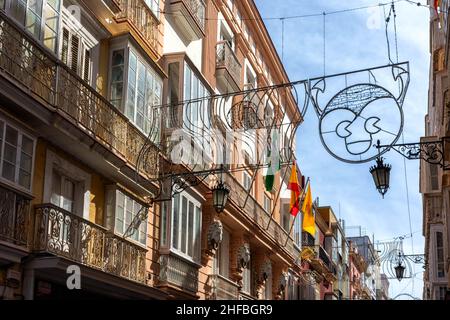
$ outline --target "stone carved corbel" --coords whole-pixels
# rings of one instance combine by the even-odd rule
[[[223,226],[220,220],[216,220],[209,226],[207,236],[207,246],[208,244],[207,250],[209,255],[214,255],[223,239]]]
[[[267,260],[262,264],[261,269],[261,279],[263,282],[264,283],[267,281],[272,274],[272,264],[270,260]]]
[[[250,247],[248,243],[244,243],[239,249],[238,254],[237,260],[238,259],[237,263],[238,263],[239,268],[243,269],[249,267],[251,256]]]

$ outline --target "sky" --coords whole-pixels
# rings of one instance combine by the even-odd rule
[[[384,241],[413,232],[413,236],[405,239],[403,245],[405,254],[419,254],[424,252],[424,239],[422,235],[422,202],[419,190],[419,161],[405,160],[393,151],[384,156],[392,166],[391,187],[384,200],[375,188],[369,169],[375,163],[349,164],[336,160],[322,147],[318,126],[318,119],[311,106],[297,134],[297,160],[303,174],[310,177],[314,197],[319,197],[320,205],[332,206],[338,218],[345,220],[346,227],[361,226],[363,232],[378,241]],[[382,6],[326,16],[326,74],[332,74],[384,65],[389,62]],[[396,3],[399,61],[410,61],[411,83],[403,108],[405,117],[404,142],[418,142],[424,134],[424,118],[427,113],[429,73],[429,9],[410,4],[405,1]],[[323,17],[309,17],[298,19],[286,19],[284,23],[284,42],[281,19],[265,20],[266,26],[279,53],[283,52],[283,61],[291,81],[323,76]],[[373,5],[377,5],[381,1],[371,0],[285,0],[281,1],[255,0],[263,18],[281,17],[312,14]],[[414,278],[401,281],[390,280],[390,298],[403,293],[422,298],[423,280],[422,265],[416,265],[413,270]],[[391,23],[389,33],[391,49],[395,48],[393,27]],[[408,194],[409,195],[410,215],[408,211]],[[352,233],[358,230],[349,228]],[[392,54],[395,60],[395,50]]]

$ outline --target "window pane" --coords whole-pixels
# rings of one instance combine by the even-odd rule
[[[41,26],[41,17],[32,11],[33,10],[28,9],[27,11],[26,20],[26,29],[30,32],[38,39],[40,38]]]
[[[121,192],[117,192],[117,198],[116,217],[116,224],[115,222],[116,228],[115,227],[117,233],[123,234],[125,232],[124,227],[125,198],[123,194]]]
[[[167,209],[168,211],[168,205],[164,202],[163,201],[161,208],[161,230],[160,239],[162,247],[167,245],[167,218],[168,214]]]
[[[70,212],[73,212],[74,197],[75,183],[66,178],[64,178],[64,180],[62,194],[63,199],[62,208]]]
[[[126,232],[132,221],[133,217],[133,203],[129,198],[125,196],[125,222],[124,227],[125,225],[124,232]]]
[[[184,253],[187,253],[186,247],[186,243],[187,235],[186,237],[187,221],[187,209],[188,211],[187,204],[187,200],[183,195],[182,198],[182,212],[181,233],[181,246],[180,250]]]
[[[15,0],[17,1],[12,1],[10,5],[11,5],[11,13],[12,17],[19,21],[20,23],[24,24],[25,22],[26,2],[25,2],[22,0]]]
[[[137,95],[136,118],[136,124],[141,130],[145,130],[144,126],[144,122],[146,110],[145,87],[146,89],[146,71],[144,66],[140,61],[138,65]]]
[[[143,220],[140,225],[139,230],[139,242],[145,245],[146,245],[147,237],[147,220]],[[148,208],[146,208],[142,209],[142,205],[138,205],[140,210],[148,210]],[[142,211],[143,214],[146,212]]]
[[[123,93],[124,69],[124,50],[117,50],[112,52],[111,79],[111,98],[110,96],[111,103],[121,110],[122,105]]]
[[[194,204],[191,202],[189,202],[189,207],[188,226],[188,238],[187,240],[188,252],[187,252],[190,257],[194,257],[193,255],[194,245],[195,245],[193,241],[194,241],[193,232],[195,232],[194,227]]]
[[[6,128],[4,153],[3,166],[2,173],[3,177],[15,183],[15,175],[16,165],[17,151],[18,135],[18,131],[8,126]]]
[[[194,260],[199,261],[200,259],[200,251],[201,231],[201,211],[200,207],[196,207],[195,210],[195,222],[194,241]]]
[[[178,236],[179,228],[179,216],[180,214],[179,209],[180,195],[175,195],[172,202],[173,211],[172,218],[172,246],[175,250],[179,248],[179,243],[178,245],[179,239],[179,234]]]
[[[61,181],[62,177],[61,176],[58,172],[54,171],[52,177],[52,193],[51,197],[50,202],[56,206],[61,206],[61,195],[62,197],[61,188]]]
[[[128,72],[128,93],[125,112],[127,117],[134,122],[135,118],[135,109],[136,97],[137,65],[137,58],[134,53],[130,51],[129,65]]]

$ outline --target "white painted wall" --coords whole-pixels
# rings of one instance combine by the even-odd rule
[[[166,21],[165,27],[164,46],[164,54],[186,52],[187,56],[191,59],[197,69],[202,70],[202,49],[203,39],[198,40],[190,42],[187,46],[185,45],[170,21]]]

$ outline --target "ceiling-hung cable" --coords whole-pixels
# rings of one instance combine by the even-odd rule
[[[403,157],[404,171],[405,182],[406,194],[407,207],[409,223],[409,229],[411,237],[411,252],[413,255],[415,251],[414,248],[414,242],[412,222],[411,214],[411,210],[409,190],[409,182],[407,172],[407,167],[406,158]],[[399,58],[398,40],[397,27],[397,15],[394,2],[392,4],[392,8],[394,20],[394,34],[395,38],[396,58],[398,64]],[[414,277],[412,280],[412,291],[414,291],[415,284]],[[404,130],[402,133],[402,143],[405,144]],[[415,273],[415,266],[413,266],[413,270]],[[399,85],[400,87],[400,82]]]
[[[326,75],[326,14],[328,13],[324,12],[323,13],[323,71],[325,77]]]
[[[281,60],[284,65],[284,44],[285,28],[285,18],[282,18],[280,19],[282,23],[282,42],[281,47],[282,45],[281,52]]]

